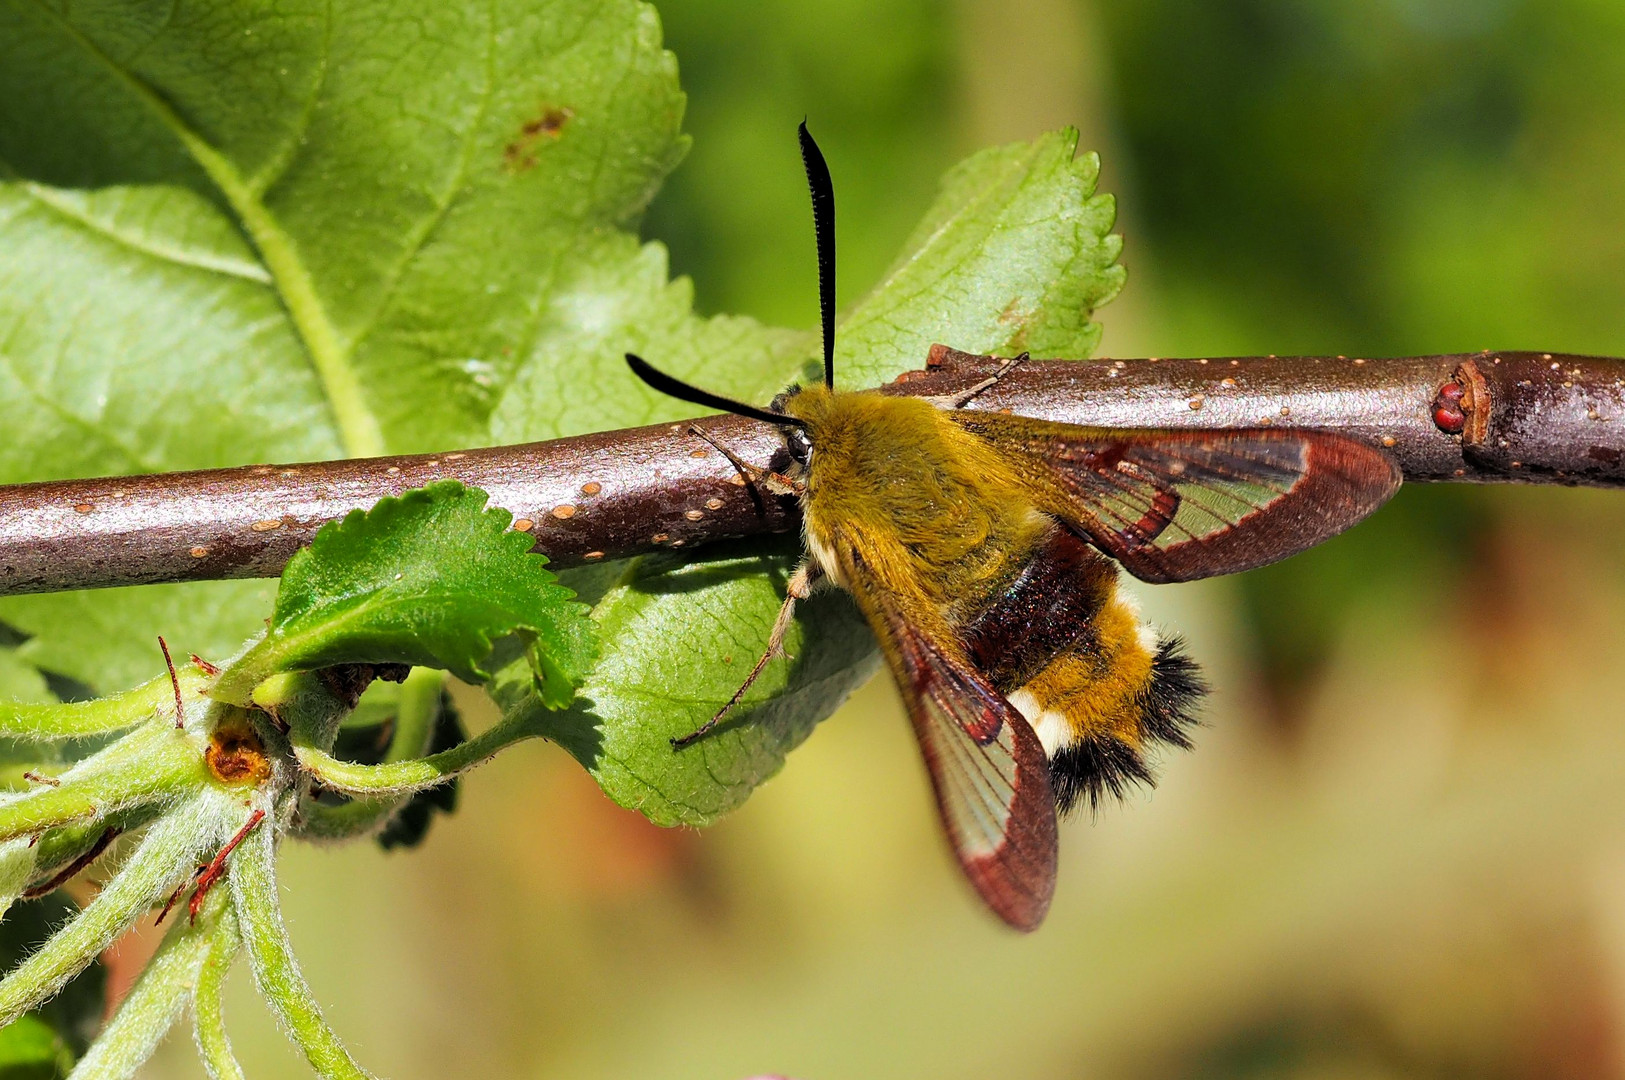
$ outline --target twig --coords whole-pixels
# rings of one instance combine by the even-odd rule
[[[434,454],[0,487],[0,595],[186,580],[273,576],[325,521],[437,478],[449,476],[486,490],[559,566],[569,566],[739,537],[791,531],[799,525],[794,499],[756,495],[724,456],[681,422],[524,445]],[[1409,480],[1541,483],[1625,487],[1625,360],[1516,351],[1400,358],[1264,357],[1025,363],[968,406],[1091,425],[1182,427],[1271,425],[1341,430],[1388,448]],[[992,374],[1002,362],[937,346],[927,371],[907,374],[883,392],[938,395],[961,392]],[[782,468],[779,435],[760,423],[724,415],[694,422],[745,461]]]

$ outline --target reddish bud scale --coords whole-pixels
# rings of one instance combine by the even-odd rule
[[[1461,384],[1453,381],[1443,384],[1437,393],[1433,405],[1433,421],[1438,428],[1448,434],[1462,434],[1466,425],[1466,418],[1462,403],[1465,391]]]

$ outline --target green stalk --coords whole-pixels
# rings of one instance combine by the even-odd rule
[[[395,722],[390,744],[384,758],[385,763],[421,758],[428,750],[441,709],[441,698],[446,676],[445,672],[430,668],[414,667],[400,687]]]
[[[113,814],[97,820],[53,829],[45,833],[34,846],[35,864],[30,885],[45,879],[48,875],[65,867],[97,843],[107,829],[112,828],[124,833],[143,827],[162,814],[162,806],[148,805]],[[20,838],[15,843],[28,843]]]
[[[89,906],[83,909],[0,982],[0,1026],[4,1026],[56,992],[106,948],[144,912],[165,899],[179,884],[189,879],[201,855],[212,852],[222,842],[232,820],[241,818],[241,806],[218,792],[205,792],[171,811],[149,830],[123,868]]]
[[[219,908],[204,915],[209,927],[207,952],[198,975],[194,1006],[194,1035],[201,1057],[212,1080],[245,1080],[244,1074],[234,1054],[225,1028],[223,1009],[223,988],[226,977],[242,946],[234,905],[221,896],[227,890],[220,890],[207,901],[209,909]]]
[[[376,765],[364,765],[342,761],[312,746],[294,746],[294,753],[301,766],[330,788],[350,795],[367,796],[405,795],[434,786],[489,759],[510,745],[538,736],[528,718],[521,713],[506,717],[488,730],[446,751],[425,757]]]
[[[36,742],[90,736],[128,728],[161,714],[174,722],[174,689],[167,673],[133,689],[114,695],[89,701],[61,704],[32,704],[0,700],[0,736]],[[197,701],[201,690],[209,684],[210,678],[189,664],[176,668],[184,704]]]
[[[302,1050],[312,1068],[325,1080],[373,1080],[354,1060],[326,1022],[292,952],[279,909],[275,876],[273,829],[262,827],[250,834],[236,850],[228,881],[257,986],[290,1037]]]
[[[191,926],[184,920],[177,920],[163,943],[113,1017],[72,1072],[68,1080],[127,1080],[147,1061],[188,1004],[211,941],[203,925]]]
[[[117,811],[196,789],[207,777],[200,745],[165,717],[138,729],[62,774],[60,786],[40,788],[0,805],[0,842],[89,819],[99,819]]]
[[[34,875],[37,862],[38,850],[25,838],[20,837],[0,844],[0,916],[2,916],[23,892]]]
[[[429,748],[440,713],[445,673],[434,669],[414,668],[401,687],[390,744],[383,758],[386,764],[421,758]],[[340,840],[367,834],[380,826],[411,797],[403,794],[357,798],[336,807],[307,800],[301,809],[299,836],[324,840]]]

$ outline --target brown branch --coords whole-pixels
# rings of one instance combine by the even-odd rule
[[[451,453],[31,484],[0,488],[0,595],[187,580],[274,576],[323,523],[384,497],[448,476],[485,489],[559,566],[567,566],[798,528],[795,502],[746,483],[722,454],[680,422],[523,445]],[[1545,483],[1625,487],[1625,360],[1536,353],[1485,353],[1388,359],[1275,357],[1027,363],[975,400],[970,406],[1088,425],[1158,427],[1289,426],[1341,430],[1386,448],[1400,461],[1406,480]],[[944,394],[970,386],[996,368],[997,361],[936,346],[928,367],[884,388],[887,393]],[[722,415],[693,422],[745,462],[769,465],[782,448],[778,434],[757,422]]]

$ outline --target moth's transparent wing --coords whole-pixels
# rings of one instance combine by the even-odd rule
[[[1328,432],[1263,429],[1164,430],[1091,428],[961,409],[952,415],[958,424],[1013,456],[1040,506],[1088,538],[1138,578],[1152,582],[1183,581],[1254,568],[1290,556],[1343,531],[1368,515],[1395,493],[1402,477],[1395,462],[1380,450],[1356,439]]]
[[[854,579],[854,591],[871,622],[903,697],[928,770],[944,829],[967,877],[990,908],[1012,927],[1033,930],[1042,920],[1053,896],[1057,861],[1056,811],[1044,749],[1024,717],[951,647],[932,640],[904,617],[889,594]]]

